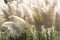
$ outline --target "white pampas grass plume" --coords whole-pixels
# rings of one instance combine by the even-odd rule
[[[23,10],[21,6],[19,5],[21,4],[18,4],[18,8],[16,10],[17,16],[23,18],[24,18],[25,15]]]
[[[5,4],[4,0],[0,0],[0,6],[1,4],[0,9],[5,10],[7,9],[7,4]]]
[[[8,13],[6,13],[10,16],[11,15],[16,15],[16,8],[17,10],[16,4],[14,4],[9,2],[7,3],[8,7],[8,11],[7,9]]]
[[[52,32],[53,34],[55,32],[54,29],[55,31],[54,26],[50,27],[52,28],[47,28],[47,33],[50,38]]]
[[[33,24],[34,20],[33,18],[32,11],[26,4],[22,3],[21,5],[22,9],[23,10],[25,15],[27,19],[26,20],[31,24]]]
[[[0,31],[2,31],[1,28],[2,30],[2,25],[7,19],[5,14],[1,9],[0,12]]]
[[[0,22],[2,22],[6,21],[5,13],[1,10],[0,11]]]
[[[8,36],[13,36],[11,37],[16,36],[21,36],[22,32],[23,32],[23,28],[15,23],[16,22],[8,21],[6,23],[5,21],[2,25],[3,29],[4,29]]]
[[[19,25],[24,29],[23,31],[27,30],[26,31],[29,33],[33,33],[34,27],[35,26],[33,26],[27,22],[23,19],[17,16],[9,16],[9,18],[12,22],[13,21]]]
[[[34,24],[35,25],[37,30],[41,30],[42,21],[42,17],[41,12],[39,9],[35,8],[34,8],[32,12],[33,12]]]
[[[41,26],[42,30],[42,32],[41,30],[42,35],[46,37],[46,28],[45,30],[44,25]]]
[[[60,11],[59,11],[55,13],[57,14],[56,15],[55,26],[56,31],[60,31]]]
[[[9,16],[9,18],[10,20],[15,22],[20,25],[21,25],[21,27],[25,28],[23,29],[30,27],[30,25],[23,19],[17,16]]]

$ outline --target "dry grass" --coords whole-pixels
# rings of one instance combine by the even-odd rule
[[[32,0],[26,0],[28,1],[24,0],[8,0],[10,1],[6,0],[7,2],[6,4],[3,0],[1,1],[0,2],[0,6],[1,4],[0,9],[0,27],[2,30],[0,32],[1,32],[1,36],[0,39],[3,40],[57,40],[55,39],[60,40],[58,35],[58,37],[57,38],[57,34],[59,34],[58,32],[55,36],[55,31],[60,31],[60,27],[59,26],[60,22],[59,18],[60,20],[60,18],[59,14],[60,16],[59,11],[59,3],[60,1],[58,0],[37,0],[39,1],[35,0],[34,1]],[[6,39],[4,38],[6,35]],[[58,28],[56,28],[57,26]],[[3,34],[5,35],[2,35]]]

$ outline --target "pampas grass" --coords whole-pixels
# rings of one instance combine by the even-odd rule
[[[1,7],[0,5],[0,28],[1,26],[0,31],[0,40],[60,40],[59,36],[60,38],[60,36],[58,32],[60,31],[60,30],[58,31],[57,27],[56,29],[57,25],[59,29],[59,23],[60,25],[59,20],[60,16],[59,15],[59,5],[58,7],[59,3],[58,1],[60,0],[33,0],[35,1],[31,0],[6,0],[4,3],[4,0],[1,0],[0,3]]]

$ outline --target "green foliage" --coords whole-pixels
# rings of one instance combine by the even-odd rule
[[[47,33],[46,36],[46,37],[41,34],[41,32],[38,32],[38,33],[34,35],[35,34],[27,34],[25,31],[21,36],[17,37],[18,36],[12,37],[10,37],[5,34],[6,33],[1,33],[0,38],[0,40],[60,40],[60,33],[56,32],[55,33],[51,33],[51,35],[49,37]],[[37,34],[38,34],[38,35],[37,36]]]

